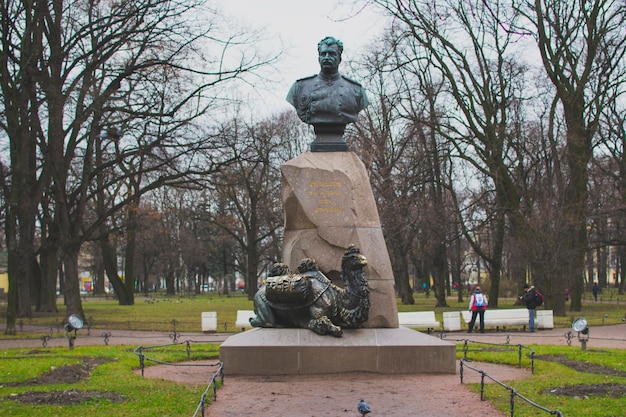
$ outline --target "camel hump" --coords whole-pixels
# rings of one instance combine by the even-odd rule
[[[291,304],[296,303],[305,303],[310,299],[311,291],[311,284],[307,276],[300,275],[285,275],[283,276],[271,277],[267,279],[265,286],[265,294],[268,301],[275,303],[287,303]]]
[[[300,274],[271,277],[268,278],[261,296],[271,307],[283,310],[289,310],[308,307],[316,301],[331,285],[331,281],[321,273],[313,273],[309,272],[306,274]]]

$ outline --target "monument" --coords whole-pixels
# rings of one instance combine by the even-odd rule
[[[296,81],[286,96],[302,121],[313,126],[316,134],[311,150],[281,165],[285,221],[282,258],[285,265],[278,266],[277,278],[258,292],[254,302],[257,316],[250,321],[257,328],[229,338],[219,350],[227,374],[311,374],[362,371],[382,373],[414,373],[421,372],[454,373],[456,349],[454,345],[431,336],[398,326],[394,280],[390,261],[368,175],[364,165],[353,152],[349,152],[343,136],[347,124],[357,120],[358,113],[368,105],[366,93],[360,84],[341,75],[338,70],[343,50],[342,42],[328,36],[318,43],[319,74]],[[316,308],[311,311],[307,291],[315,287],[316,294],[326,290],[326,279],[347,292],[352,291],[351,283],[347,283],[344,262],[352,248],[357,248],[368,259],[360,264],[366,280],[368,312],[356,321],[347,322],[344,318],[347,303],[356,310],[357,298],[340,300],[338,304],[345,310],[330,316]],[[324,277],[313,277],[307,267],[298,275],[291,274],[303,260],[312,260]],[[301,307],[296,314],[290,303],[303,294]],[[279,293],[272,286],[289,289],[289,294]],[[271,297],[288,297],[289,307],[283,301]],[[322,337],[330,333],[334,338]]]

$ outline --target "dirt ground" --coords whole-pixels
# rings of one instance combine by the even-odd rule
[[[468,417],[505,416],[487,402],[480,401],[479,396],[460,383],[460,379],[458,375],[446,374],[430,374],[390,375],[366,373],[332,374],[327,375],[241,376],[226,377],[223,386],[217,391],[217,400],[208,407],[206,416],[215,417],[271,416],[280,417],[358,416],[356,409],[359,399],[363,398],[369,403],[372,410],[371,416],[402,417],[417,415],[421,417],[460,416]],[[187,383],[207,384],[211,373],[205,368],[189,368],[174,375],[167,366],[154,366],[145,369],[145,377],[167,379]],[[529,377],[530,372],[523,369],[484,363],[473,363],[473,365],[502,381]],[[464,382],[479,382],[479,373],[465,371]]]

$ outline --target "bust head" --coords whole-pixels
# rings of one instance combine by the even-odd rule
[[[322,72],[328,75],[336,74],[338,72],[338,68],[341,61],[341,57],[343,50],[343,43],[339,40],[333,37],[327,36],[318,43],[318,59],[320,66]]]

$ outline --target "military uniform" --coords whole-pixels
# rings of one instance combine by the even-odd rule
[[[337,73],[330,77],[324,74],[320,74],[300,79],[293,84],[286,98],[288,102],[294,106],[300,119],[305,123],[314,125],[333,124],[345,125],[356,121],[359,112],[369,104],[365,90],[359,83]]]

